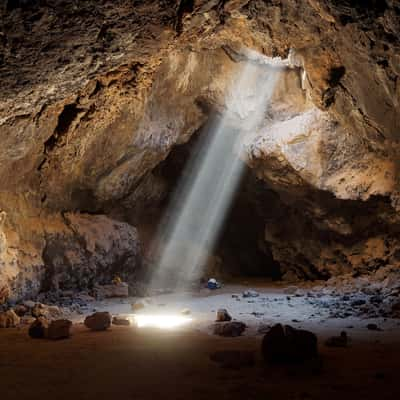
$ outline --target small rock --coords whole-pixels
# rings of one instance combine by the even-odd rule
[[[24,316],[29,310],[26,306],[22,304],[19,304],[14,307],[14,312],[20,317]]]
[[[145,306],[145,305],[142,301],[138,301],[136,302],[130,306],[133,311],[137,311],[144,308]]]
[[[113,325],[128,326],[130,325],[130,320],[128,318],[124,317],[114,316],[112,320],[112,323]]]
[[[218,322],[222,322],[231,321],[232,319],[232,318],[226,309],[218,309],[216,314],[216,321]]]
[[[191,314],[191,310],[187,308],[183,308],[185,309],[181,310],[181,314],[184,315],[189,315]]]
[[[253,297],[258,297],[259,295],[260,294],[256,291],[251,289],[249,290],[247,290],[242,293],[242,295],[244,298]]]
[[[329,338],[325,341],[325,345],[329,347],[347,347],[348,341],[347,333],[344,331],[343,330],[340,334],[340,336],[333,336]]]
[[[85,326],[93,331],[101,331],[105,330],[109,328],[111,324],[111,316],[109,312],[97,312],[87,317],[86,317],[84,322]]]
[[[69,338],[71,334],[70,330],[71,330],[72,323],[70,320],[64,319],[58,319],[60,320],[55,320],[51,322],[47,330],[47,335],[45,336],[49,339],[54,340]]]
[[[244,323],[236,321],[232,321],[230,322],[218,323],[214,325],[214,334],[221,336],[228,337],[235,337],[239,336],[243,333],[246,328],[246,326]]]
[[[43,304],[38,303],[34,305],[31,312],[33,317],[38,318],[42,316],[44,316],[44,309],[42,305]]]
[[[223,368],[227,368],[238,369],[242,367],[246,367],[254,365],[255,361],[254,352],[250,351],[226,350],[221,351],[217,351],[211,354],[210,355],[210,359],[215,362],[219,363]]]
[[[31,338],[37,339],[46,337],[47,333],[48,326],[48,322],[44,317],[40,317],[35,319],[35,321],[31,324],[29,328],[28,333]]]
[[[14,312],[15,311],[11,309],[4,312],[0,313],[0,328],[10,328],[15,327],[20,324],[20,319],[18,315]]]
[[[376,325],[378,324],[370,323],[368,324],[367,325],[367,329],[370,330],[377,331],[381,331],[381,329]]]
[[[317,346],[317,338],[315,334],[306,330],[296,329],[287,325],[284,327],[280,324],[276,324],[271,329],[264,337],[262,343],[262,353],[265,360],[271,363],[279,363],[302,362],[317,357],[318,353]]]

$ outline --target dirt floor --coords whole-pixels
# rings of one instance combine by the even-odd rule
[[[258,334],[250,319],[245,322],[252,326],[244,336],[236,338],[223,338],[212,335],[204,328],[207,321],[173,330],[115,326],[104,332],[90,332],[81,324],[73,325],[73,335],[70,339],[59,341],[33,340],[28,337],[27,328],[0,330],[0,400],[18,400],[52,398],[60,400],[67,399],[156,399],[285,399],[400,399],[399,373],[400,369],[400,329],[395,321],[386,321],[382,331],[369,331],[364,326],[370,321],[334,319],[326,321],[310,318],[291,325],[310,329],[318,334],[323,369],[318,374],[310,365],[294,366],[266,366],[261,358],[260,351],[262,335]],[[255,351],[256,357],[255,365],[238,369],[227,369],[210,360],[210,355],[213,351],[230,349]],[[206,312],[206,305],[211,308],[228,299],[235,288],[225,288],[224,293],[202,297],[201,303],[192,302],[193,318]],[[352,340],[349,348],[329,348],[324,345],[325,339],[345,327]],[[245,317],[245,307],[256,307],[256,303],[249,303],[245,300],[236,311],[233,303],[229,304],[230,309]],[[282,317],[268,318],[268,323],[277,322],[283,317],[286,323],[293,315],[284,315],[286,310],[296,310],[296,306],[285,308],[281,306]],[[279,293],[264,292],[258,288],[262,292],[258,302],[262,304],[267,296],[280,297]],[[304,318],[300,297],[297,311]],[[125,303],[118,302],[108,307],[125,307]],[[171,303],[176,303],[176,298],[171,296]],[[280,303],[270,299],[269,304]],[[212,322],[211,309],[208,324]]]

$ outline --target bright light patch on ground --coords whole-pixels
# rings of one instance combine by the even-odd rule
[[[193,319],[189,317],[181,315],[153,315],[141,314],[137,314],[133,316],[133,321],[139,328],[148,327],[153,327],[163,329],[173,329],[190,323]]]

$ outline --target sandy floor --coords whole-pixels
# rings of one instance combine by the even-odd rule
[[[341,319],[325,319],[324,313],[309,305],[304,298],[291,296],[289,301],[279,288],[255,288],[261,293],[258,298],[236,300],[231,293],[241,293],[243,286],[230,286],[210,294],[204,292],[191,299],[184,295],[167,295],[158,297],[141,312],[151,314],[158,313],[171,314],[188,307],[192,312],[193,323],[173,331],[132,327],[115,327],[105,332],[89,332],[81,324],[73,325],[73,338],[62,341],[31,340],[27,334],[27,328],[0,330],[0,399],[108,399],[112,397],[124,399],[208,399],[212,398],[225,399],[396,399],[400,398],[398,379],[400,364],[400,328],[395,320],[375,320],[383,330],[378,332],[366,330],[366,324],[373,321],[353,318]],[[262,335],[256,333],[260,323],[270,324],[278,321],[313,330],[319,337],[323,366],[321,374],[315,375],[306,367],[266,367],[259,354]],[[222,338],[211,335],[209,327],[214,318],[216,309],[223,306],[228,309],[234,317],[247,323],[250,327],[242,338]],[[210,360],[209,356],[213,351],[227,349],[254,350],[256,354],[256,365],[237,370],[225,369]],[[326,338],[345,328],[352,340],[350,348],[327,348],[323,343]],[[106,308],[113,313],[130,313],[130,302],[112,301],[93,305],[98,309]]]

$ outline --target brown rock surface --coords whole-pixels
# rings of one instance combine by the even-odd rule
[[[111,323],[111,317],[110,313],[106,312],[97,312],[87,317],[86,316],[84,323],[86,327],[93,331],[102,331],[106,330],[110,327]]]
[[[70,320],[62,319],[58,319],[60,320],[55,320],[51,322],[48,328],[46,337],[49,339],[54,340],[69,338],[71,334],[70,330],[71,330],[72,323]]]
[[[359,2],[324,0],[229,1],[157,2],[93,1],[75,2],[5,1],[0,7],[0,207],[0,301],[38,294],[39,290],[80,289],[110,282],[116,272],[128,283],[136,279],[140,263],[139,233],[131,224],[137,225],[144,209],[157,208],[170,189],[157,169],[175,146],[186,142],[205,123],[211,112],[224,110],[223,91],[234,78],[245,46],[269,56],[288,57],[293,68],[283,73],[265,123],[243,157],[260,180],[249,189],[259,216],[265,220],[265,245],[269,247],[283,274],[304,278],[323,278],[349,271],[367,271],[388,264],[399,265],[398,177],[400,76],[400,21],[398,1],[369,2],[366,8]]]

